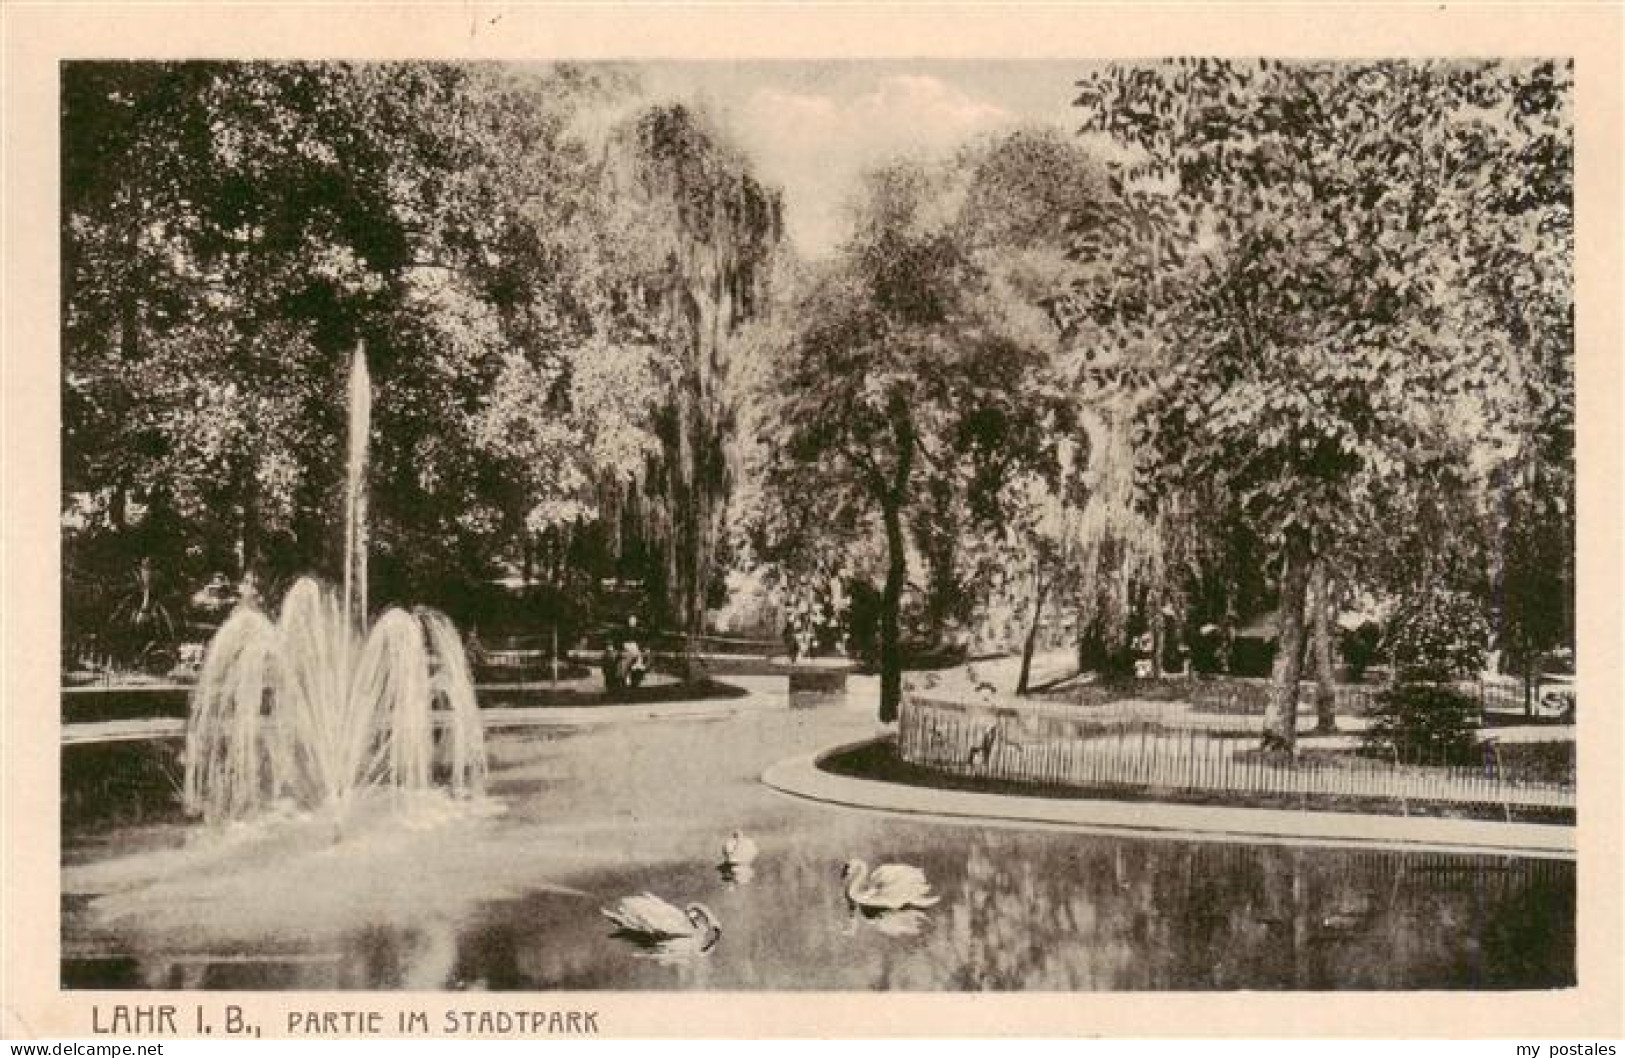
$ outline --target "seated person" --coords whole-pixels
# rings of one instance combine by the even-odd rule
[[[635,641],[627,641],[623,646],[621,661],[625,680],[633,688],[641,684],[648,671],[648,658]]]
[[[600,665],[606,692],[612,692],[619,689],[624,685],[623,672],[621,666],[621,656],[612,642],[607,642],[600,657]]]
[[[637,618],[634,614],[628,618],[627,626],[621,635],[622,642],[620,650],[620,666],[622,677],[627,684],[633,687],[639,686],[648,672],[649,659],[636,640],[639,631]]]

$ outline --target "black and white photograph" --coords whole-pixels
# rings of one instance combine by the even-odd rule
[[[1123,57],[679,59],[65,57],[56,67],[57,398],[58,700],[55,850],[57,990],[98,996],[96,1031],[162,1034],[141,993],[343,994],[570,993],[583,1011],[552,1034],[596,1033],[585,993],[1568,994],[1580,985],[1580,767],[1589,701],[1582,597],[1576,368],[1576,64],[1571,54],[1272,56],[1263,48]],[[347,1035],[314,1000],[265,1035]],[[508,1032],[470,1010],[443,1034]]]

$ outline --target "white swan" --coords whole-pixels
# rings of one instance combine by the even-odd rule
[[[647,941],[667,941],[677,939],[694,939],[702,941],[707,950],[720,935],[721,927],[714,913],[702,904],[694,903],[681,909],[647,892],[641,895],[624,898],[615,908],[603,908],[601,913],[632,939]]]
[[[864,861],[855,859],[844,864],[842,872],[847,902],[852,909],[872,912],[930,908],[941,899],[932,893],[923,871],[913,866],[889,864],[877,867],[871,872]]]
[[[725,842],[722,849],[722,866],[736,869],[750,866],[757,859],[758,849],[754,841],[736,829]]]

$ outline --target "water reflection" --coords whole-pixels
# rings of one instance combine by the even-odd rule
[[[733,888],[750,885],[753,881],[756,873],[754,867],[724,863],[718,866],[717,871],[719,877],[726,888]]]
[[[353,835],[337,846],[271,836],[207,854],[186,844],[190,830],[160,825],[65,834],[62,981],[67,988],[861,990],[874,989],[1255,990],[1552,988],[1575,983],[1575,871],[1573,862],[1138,839],[915,822],[794,802],[761,786],[760,771],[775,760],[869,732],[867,716],[844,723],[812,711],[782,711],[727,720],[613,725],[492,740],[493,792],[510,810],[468,825]],[[599,909],[644,890],[704,902],[727,936],[693,959],[645,958],[611,933]],[[922,867],[941,903],[917,915],[852,919],[840,869],[853,856]],[[720,836],[737,825],[760,847],[751,865],[719,869]]]
[[[919,834],[906,852],[940,880],[945,900],[935,911],[852,919],[818,849],[797,849],[763,865],[757,886],[721,893],[717,912],[730,924],[730,941],[713,958],[712,986],[739,988],[1040,989],[1044,990],[1547,988],[1573,983],[1573,869],[1565,863],[1088,839],[983,831],[938,831],[934,842]],[[681,982],[638,974],[623,976],[600,964],[540,967],[528,987],[681,987]],[[573,951],[581,944],[562,900],[549,896],[530,921],[551,926],[520,944]],[[686,881],[682,867],[671,869],[673,888]]]
[[[548,892],[488,903],[466,922],[380,923],[343,938],[334,955],[230,964],[185,963],[154,953],[135,977],[147,987],[493,988],[516,989],[1286,990],[1555,987],[1574,984],[1574,869],[1566,862],[1126,840],[957,828],[928,829],[887,822],[872,824],[893,853],[923,864],[944,898],[935,910],[852,914],[838,880],[835,849],[816,842],[787,847],[757,862],[753,879],[720,879],[714,864],[696,863],[601,873],[574,881],[581,892]],[[631,938],[607,933],[597,911],[604,893],[648,890],[707,893],[719,921],[727,923],[727,944],[708,931],[681,938]]]
[[[625,942],[632,952],[633,957],[649,959],[658,963],[669,964],[679,963],[708,955],[715,949],[721,938],[721,929],[715,929],[690,935],[673,937],[652,935],[623,929],[615,931],[610,935]]]
[[[925,929],[929,922],[927,913],[917,909],[905,909],[897,911],[860,910],[853,913],[851,933],[856,933],[860,927],[866,927],[886,936],[897,937],[907,937],[916,936]]]

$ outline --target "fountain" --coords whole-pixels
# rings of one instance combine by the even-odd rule
[[[359,792],[376,789],[423,792],[443,782],[456,796],[480,793],[486,770],[483,732],[464,648],[450,620],[430,608],[389,609],[367,630],[365,480],[370,419],[370,391],[364,349],[358,346],[350,375],[344,571],[341,595],[307,577],[296,582],[285,596],[275,623],[253,605],[240,605],[211,640],[191,702],[187,731],[183,803],[187,813],[212,821],[243,819],[287,801],[304,808],[342,810]]]

